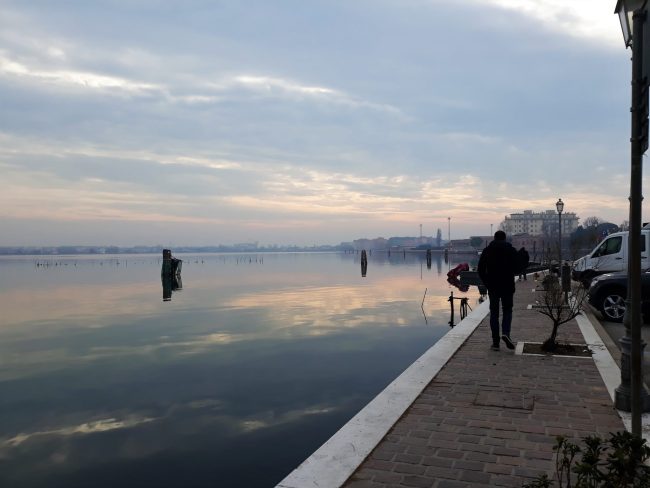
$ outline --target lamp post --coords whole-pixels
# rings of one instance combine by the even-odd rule
[[[650,60],[644,65],[644,49],[650,52],[650,47],[644,46],[649,39],[644,39],[644,26],[647,15],[647,0],[618,0],[614,11],[619,17],[626,47],[632,47],[631,146],[631,167],[628,248],[628,289],[624,322],[626,332],[621,341],[621,385],[616,389],[615,396],[616,408],[632,412],[632,434],[641,435],[641,414],[649,405],[648,395],[643,388],[643,372],[642,365],[644,344],[641,338],[641,252],[640,241],[642,213],[642,157],[648,146],[647,109],[648,105],[647,94],[648,80],[644,73],[650,70]]]
[[[558,275],[561,276],[562,274],[562,215],[564,204],[561,198],[556,202],[556,209],[558,213],[559,219],[558,232],[559,230],[559,245],[558,250],[559,248],[558,261]]]

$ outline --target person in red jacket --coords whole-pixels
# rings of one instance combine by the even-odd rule
[[[513,297],[515,290],[514,278],[519,272],[518,254],[512,245],[506,241],[506,233],[500,230],[494,234],[494,239],[482,252],[478,265],[478,272],[481,279],[487,288],[490,302],[490,325],[492,337],[492,344],[491,349],[498,352],[501,339],[509,349],[514,349],[514,344],[510,337],[512,317]],[[500,305],[503,313],[501,327],[499,323],[499,313]]]

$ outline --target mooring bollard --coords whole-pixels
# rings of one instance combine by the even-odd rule
[[[454,319],[454,300],[453,291],[452,291],[448,299],[449,303],[450,301],[451,315],[449,323],[450,326],[453,327],[455,326]]]

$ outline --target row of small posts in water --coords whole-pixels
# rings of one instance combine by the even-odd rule
[[[361,273],[362,277],[366,277],[368,264],[368,260],[367,259],[368,255],[372,255],[372,249],[367,253],[365,249],[361,251]],[[432,262],[432,254],[430,249],[427,249],[426,254],[426,259],[427,269],[431,270]],[[404,259],[406,256],[406,250],[403,250]],[[391,254],[390,248],[388,251],[388,258]]]

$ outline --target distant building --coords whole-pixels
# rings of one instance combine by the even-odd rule
[[[530,260],[538,262],[538,261],[542,260],[542,257],[550,253],[550,248],[555,252],[557,248],[557,239],[552,239],[542,235],[534,236],[527,234],[517,234],[508,236],[511,243],[515,249],[519,249],[524,246],[529,253]]]
[[[473,252],[477,250],[472,244],[471,239],[470,238],[466,239],[452,239],[450,249],[456,252]]]
[[[558,213],[554,210],[547,210],[543,212],[534,212],[531,210],[526,210],[522,213],[514,213],[509,216],[505,216],[503,224],[505,232],[509,235],[522,234],[527,234],[531,236],[553,236],[558,234],[559,218]],[[562,235],[567,236],[575,230],[578,226],[579,217],[573,212],[566,212],[562,214]]]
[[[239,251],[244,252],[256,251],[258,248],[259,244],[258,240],[250,243],[237,243],[232,246],[234,248]]]
[[[387,249],[388,245],[386,239],[379,237],[380,238],[370,239],[365,238],[354,240],[353,243],[354,249],[359,250],[382,250]]]
[[[380,237],[372,239],[365,238],[354,240],[352,244],[355,250],[386,250],[399,248],[414,249],[420,247],[433,247],[435,242],[434,238],[425,236],[419,237],[391,237],[387,239]]]
[[[483,235],[484,236],[470,236],[470,245],[477,250],[481,250],[488,246],[493,239],[492,235],[487,236]]]

